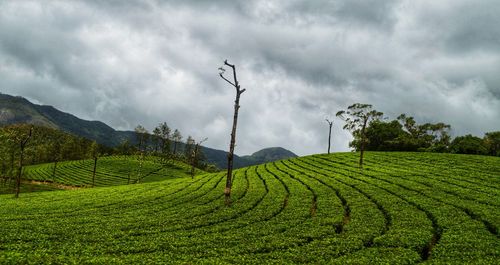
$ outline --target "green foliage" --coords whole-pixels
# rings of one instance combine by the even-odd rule
[[[500,131],[497,131],[493,132],[489,132],[485,134],[484,141],[486,146],[488,150],[489,155],[498,156],[500,156]]]
[[[410,117],[405,114],[401,114],[396,120],[389,121],[375,120],[369,123],[365,130],[366,140],[366,150],[373,151],[413,151],[436,152],[442,153],[447,152],[464,153],[463,149],[457,148],[450,150],[451,138],[449,133],[451,126],[441,122],[433,124],[431,123],[417,124],[413,117]],[[360,150],[362,141],[361,132],[359,129],[353,133],[354,139],[349,145],[356,150]],[[494,150],[495,147],[495,134],[492,134],[491,140],[488,140]],[[484,151],[477,154],[486,154]],[[495,151],[491,151],[493,154]]]
[[[190,178],[178,178],[152,183],[70,191],[32,193],[15,200],[7,196],[0,196],[0,263],[36,264],[41,263],[68,264],[126,264],[149,263],[205,264],[411,264],[423,262],[437,264],[496,264],[500,258],[500,242],[498,238],[500,195],[500,158],[494,157],[424,153],[387,153],[367,152],[364,170],[357,168],[357,154],[345,153],[304,157],[236,170],[232,193],[233,202],[231,208],[224,205],[224,173],[206,174]]]
[[[402,128],[401,124],[396,121],[386,122],[378,120],[370,122],[367,128],[365,133],[367,139],[366,150],[375,151],[393,151],[404,150],[404,148],[394,139],[396,139],[405,133]],[[360,150],[361,141],[358,133],[355,138],[349,145],[356,150]]]
[[[481,138],[473,136],[469,134],[464,136],[456,137],[452,142],[450,148],[451,153],[468,154],[473,154],[484,155],[488,154],[488,148],[485,143]]]
[[[26,124],[17,124],[0,127],[0,180],[4,182],[4,185],[9,187],[3,190],[10,190],[15,178],[18,174],[21,149],[21,140],[26,139],[31,127],[33,127],[32,135],[26,145],[24,151],[23,165],[27,165],[47,162],[51,162],[69,159],[80,159],[86,156],[91,142],[85,139],[73,136],[55,129],[39,126],[34,126]]]

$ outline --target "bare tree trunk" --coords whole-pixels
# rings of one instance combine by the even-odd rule
[[[20,147],[21,151],[20,155],[19,168],[16,183],[16,191],[15,198],[17,198],[19,197],[21,181],[21,177],[23,168],[24,150],[26,145],[30,138],[31,138],[32,134],[33,127],[31,127],[27,138],[23,140],[21,140]]]
[[[54,162],[52,177],[52,182],[55,183],[56,172],[57,166],[58,161],[57,160],[55,161]]]
[[[141,179],[142,168],[144,156],[144,154],[145,153],[141,152],[140,162],[138,170],[138,177],[136,181],[136,183],[139,183]]]
[[[23,163],[24,150],[24,146],[22,146],[21,149],[20,159],[19,164],[17,177],[16,182],[16,191],[15,198],[17,198],[19,197],[20,189],[21,179]]]
[[[93,172],[92,183],[92,187],[95,187],[95,178],[96,174],[97,160],[98,160],[97,156],[95,157],[94,158],[94,163]]]
[[[228,164],[227,173],[226,186],[224,191],[225,197],[225,201],[226,205],[231,205],[231,199],[232,177],[233,161],[235,144],[237,123],[239,109],[240,107],[239,102],[241,94],[246,90],[244,89],[240,89],[240,86],[237,80],[236,71],[235,66],[230,64],[225,60],[224,64],[232,68],[233,74],[233,79],[234,83],[230,81],[223,76],[224,69],[220,68],[223,71],[219,74],[222,79],[229,83],[236,88],[236,97],[234,107],[233,125],[232,128],[230,146],[228,156]]]
[[[363,159],[365,147],[366,139],[365,132],[367,121],[366,119],[363,124],[363,126],[361,132],[361,141],[360,158],[359,165],[361,169],[363,166]]]
[[[333,122],[332,122],[327,119],[325,120],[328,122],[329,126],[329,130],[328,145],[328,154],[330,154],[331,142],[331,134]]]
[[[193,179],[194,177],[195,171],[195,167],[198,163],[198,155],[200,146],[203,142],[207,140],[207,138],[205,138],[205,139],[199,142],[195,145],[194,152],[192,158],[191,175]]]
[[[195,149],[192,156],[191,165],[191,171],[190,173],[193,180],[194,177],[195,169],[195,165],[197,161],[196,160],[198,149],[198,145],[199,144],[195,145]]]

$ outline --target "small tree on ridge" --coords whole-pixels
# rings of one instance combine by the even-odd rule
[[[343,129],[349,130],[355,137],[358,136],[361,142],[360,147],[360,156],[359,165],[361,169],[363,165],[363,160],[364,152],[366,144],[366,136],[365,134],[366,128],[369,122],[375,120],[379,120],[383,115],[383,113],[372,109],[372,105],[368,104],[355,103],[347,108],[347,110],[342,110],[336,113],[336,116],[343,120],[346,124],[344,125]]]

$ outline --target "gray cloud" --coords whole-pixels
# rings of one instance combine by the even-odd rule
[[[227,149],[235,91],[217,76],[217,69],[226,58],[237,65],[240,82],[248,89],[242,97],[237,152],[244,155],[268,146],[282,146],[301,154],[324,152],[328,128],[324,118],[355,102],[368,102],[392,118],[404,111],[422,122],[443,121],[452,124],[455,134],[471,133],[481,136],[485,131],[499,130],[500,110],[500,51],[498,30],[500,5],[497,1],[345,1],[150,1],[0,1],[0,92],[24,96],[44,104],[49,104],[87,119],[101,120],[118,129],[131,129],[140,123],[150,128],[163,121],[197,138],[209,137],[208,146]],[[334,151],[346,150],[350,135],[341,129],[341,120],[334,120]]]

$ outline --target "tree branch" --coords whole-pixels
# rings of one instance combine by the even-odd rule
[[[233,86],[237,88],[237,86],[230,81],[224,77],[222,73],[219,73],[220,77]]]

